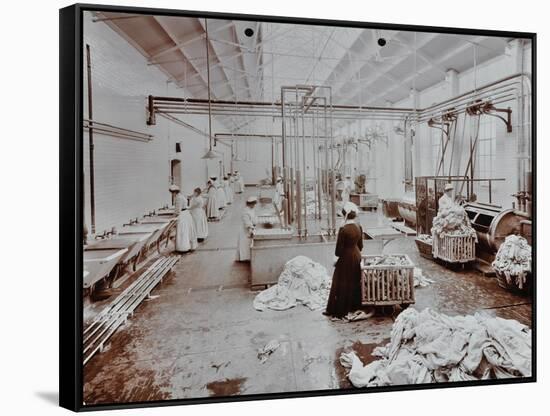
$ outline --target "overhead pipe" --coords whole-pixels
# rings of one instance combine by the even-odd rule
[[[95,202],[95,178],[94,155],[94,151],[93,122],[90,122],[88,126],[89,146],[89,157],[90,195],[91,221],[91,233],[95,235],[96,227]],[[93,121],[92,82],[91,55],[90,50],[90,45],[86,43],[87,81],[88,105],[88,119]]]
[[[153,140],[153,135],[120,127],[105,123],[100,122],[93,120],[88,119],[84,119],[84,128],[94,130],[95,132],[99,132],[116,137],[143,141],[147,142]]]

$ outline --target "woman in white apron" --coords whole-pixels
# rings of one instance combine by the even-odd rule
[[[281,177],[278,177],[276,181],[275,188],[275,190],[273,198],[273,202],[280,210],[280,205],[281,197],[284,192],[283,186],[283,182]]]
[[[196,249],[198,244],[193,218],[187,208],[188,207],[187,198],[178,192],[175,201],[175,215],[177,215],[177,223],[175,247],[176,251],[181,252],[188,252]]]
[[[240,186],[238,180],[238,171],[234,171],[233,175],[232,176],[232,184],[233,192],[235,193],[239,193],[239,188]]]
[[[240,171],[235,171],[235,193],[242,193],[244,190],[244,181],[242,177],[239,172]]]
[[[217,191],[218,209],[223,209],[226,207],[227,203],[224,188],[223,190],[222,180],[217,180],[217,178],[213,177],[214,185],[215,186]]]
[[[200,188],[196,188],[190,202],[189,210],[194,221],[195,228],[198,242],[201,242],[208,237],[208,226],[207,219],[204,207],[206,203],[201,195],[202,192]]]
[[[208,200],[207,203],[207,208],[206,210],[208,219],[213,220],[218,220],[220,216],[218,200],[218,194],[213,182],[208,180],[207,191]]]
[[[240,173],[238,174],[239,192],[239,193],[243,193],[245,188],[244,179]]]
[[[245,208],[241,218],[242,222],[238,236],[237,257],[237,261],[249,261],[251,258],[251,251],[250,247],[254,233],[257,220],[256,221],[255,208],[258,199],[254,196],[251,196],[247,199]]]
[[[225,193],[226,199],[226,201],[228,205],[232,204],[234,199],[233,196],[233,190],[231,187],[229,180],[229,176],[225,176],[223,182],[223,188]]]

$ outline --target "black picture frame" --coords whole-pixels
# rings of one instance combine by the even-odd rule
[[[395,391],[448,388],[537,382],[537,332],[536,313],[537,286],[535,277],[532,290],[532,343],[533,347],[532,364],[532,376],[524,378],[383,387],[374,387],[366,389],[330,390],[283,393],[260,394],[226,397],[179,399],[160,401],[90,405],[83,405],[82,331],[83,327],[82,282],[80,278],[83,268],[83,239],[82,224],[83,218],[82,177],[83,155],[82,143],[83,129],[83,11],[123,12],[188,17],[203,17],[223,19],[361,28],[507,37],[529,39],[532,43],[532,121],[531,125],[533,182],[533,277],[537,272],[537,217],[536,132],[537,60],[536,33],[380,23],[225,13],[86,4],[76,4],[59,10],[60,55],[59,90],[60,98],[59,115],[60,135],[59,139],[60,171],[60,205],[59,308],[60,347],[59,352],[59,406],[75,411],[102,410],[236,401],[261,400]]]

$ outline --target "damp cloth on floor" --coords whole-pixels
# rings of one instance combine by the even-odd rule
[[[342,353],[340,357],[341,364],[349,370],[348,378],[355,387],[363,387],[444,382],[523,377],[531,377],[531,330],[526,326],[514,320],[508,320],[497,317],[492,317],[485,313],[453,317],[438,313],[428,308],[419,312],[412,307],[401,313],[393,324],[390,341],[386,346],[376,348],[372,354],[380,359],[364,365],[354,352]]]
[[[305,256],[297,256],[286,263],[279,277],[277,284],[259,293],[253,301],[253,305],[256,310],[263,311],[267,309],[278,310],[286,310],[301,304],[313,310],[318,310],[325,307],[330,292],[331,278],[328,274],[325,267]]]

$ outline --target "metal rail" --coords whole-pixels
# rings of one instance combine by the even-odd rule
[[[99,314],[93,320],[83,331],[83,353],[84,357],[83,366],[98,352],[102,352],[106,343],[116,330],[132,316],[135,310],[141,303],[145,299],[149,296],[151,292],[180,259],[180,255],[161,256],[140,276],[129,286],[108,306]]]

